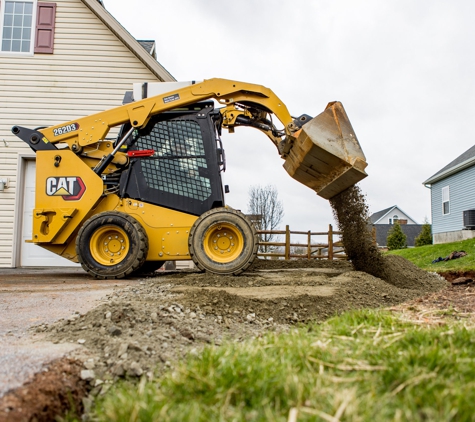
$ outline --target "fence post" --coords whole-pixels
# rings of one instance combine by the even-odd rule
[[[307,255],[307,259],[311,259],[311,232],[309,229],[308,234],[308,242]]]
[[[374,226],[373,224],[372,231],[372,235],[373,245],[377,246],[376,230],[375,224]]]
[[[290,232],[289,225],[286,225],[285,244],[285,260],[289,260],[290,258]]]
[[[328,260],[333,260],[333,231],[332,226],[333,225],[329,224],[328,239]]]

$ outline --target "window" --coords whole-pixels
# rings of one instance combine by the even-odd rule
[[[56,3],[37,2],[36,0],[22,1],[0,0],[0,25],[1,41],[0,50],[2,53],[19,54],[30,54],[34,53],[53,54]]]
[[[3,17],[2,21],[3,25],[2,36],[2,43],[1,50],[4,52],[18,52],[27,53],[32,51],[33,19],[34,3],[31,1],[5,1],[3,7]]]
[[[397,223],[399,219],[398,215],[394,215],[393,218],[394,225],[396,223]]]
[[[199,124],[191,120],[157,122],[149,135],[139,137],[135,144],[138,149],[153,149],[157,151],[157,157],[149,160],[141,160],[142,171],[148,186],[151,188],[160,190],[164,192],[201,201],[206,200],[212,194],[210,181],[209,177],[200,175],[200,169],[207,169],[206,157],[200,128]]]
[[[450,201],[449,186],[447,186],[442,188],[442,209],[443,215],[446,215],[450,213]]]

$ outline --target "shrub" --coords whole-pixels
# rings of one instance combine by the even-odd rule
[[[419,246],[430,245],[433,243],[432,238],[431,230],[431,226],[428,222],[426,218],[425,220],[420,233],[415,239],[415,246]]]
[[[387,240],[387,246],[389,250],[393,250],[407,248],[407,238],[400,227],[399,223],[395,222],[395,223],[388,233]]]

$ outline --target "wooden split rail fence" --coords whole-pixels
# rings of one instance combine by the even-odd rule
[[[286,261],[292,258],[321,259],[335,260],[338,259],[346,259],[346,255],[341,240],[334,241],[334,236],[340,236],[341,232],[332,230],[334,229],[330,223],[328,232],[315,232],[291,231],[288,224],[285,230],[276,230],[272,231],[264,230],[259,230],[256,232],[260,235],[264,234],[285,235],[285,242],[269,242],[259,241],[259,246],[263,246],[276,247],[280,248],[284,247],[284,252],[258,252],[258,256],[263,257],[277,258],[278,259],[283,257]],[[291,235],[306,235],[307,239],[307,243],[292,243]],[[316,236],[325,236],[325,242],[321,243],[312,243],[312,238]],[[292,248],[300,248],[306,251],[306,253],[292,253]]]

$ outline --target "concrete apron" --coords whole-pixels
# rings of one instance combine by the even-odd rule
[[[31,327],[46,323],[50,324],[60,319],[69,317],[76,312],[85,313],[100,304],[102,299],[116,289],[138,284],[139,278],[123,280],[96,280],[90,277],[81,268],[34,268],[0,269],[0,397],[10,390],[20,387],[53,360],[66,356],[82,346],[74,344],[55,344],[41,339],[42,336],[28,331]]]

